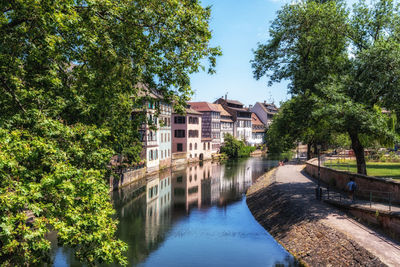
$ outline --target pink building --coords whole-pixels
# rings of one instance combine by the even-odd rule
[[[186,110],[186,115],[183,115],[175,113],[172,114],[172,147],[173,159],[181,158],[185,157],[189,161],[196,161],[204,159],[203,143],[201,141],[201,121],[202,113],[196,111],[188,107]]]

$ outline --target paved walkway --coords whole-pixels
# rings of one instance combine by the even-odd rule
[[[301,233],[305,229],[298,229],[292,232],[297,226],[307,220],[309,225],[305,228],[307,232],[311,225],[320,225],[321,228],[327,227],[325,230],[328,236],[324,242],[329,241],[325,244],[330,246],[334,239],[341,243],[346,239],[347,241],[341,245],[344,249],[337,245],[332,247],[330,251],[338,253],[347,253],[351,254],[360,253],[360,255],[356,256],[348,255],[346,262],[338,264],[367,266],[380,265],[377,261],[373,260],[371,254],[377,257],[384,264],[391,266],[400,266],[400,245],[364,226],[337,209],[325,203],[315,199],[315,190],[316,184],[303,171],[304,165],[286,165],[278,168],[274,178],[276,181],[272,188],[267,186],[269,182],[265,181],[265,187],[271,190],[262,192],[258,184],[258,194],[267,194],[271,195],[274,191],[279,191],[281,195],[286,197],[279,199],[278,202],[291,202],[284,208],[295,214],[282,214],[290,217],[286,219],[287,225],[281,226],[282,222],[274,224],[272,220],[278,220],[281,215],[274,217],[270,210],[265,210],[259,213],[255,212],[255,217],[276,237],[285,245],[297,249],[293,242],[298,242],[305,246],[305,241],[301,240],[296,241],[297,236],[299,235],[296,231]],[[310,255],[303,255],[302,257],[309,265],[332,264],[341,259],[333,258],[324,262],[319,262],[312,259]],[[324,232],[315,232],[316,237],[310,236],[310,243],[324,239],[319,236]],[[250,209],[257,209],[257,205],[263,205],[262,202],[256,200],[253,204],[249,204]],[[330,232],[331,227],[345,235],[330,233]],[[310,247],[309,253],[319,249],[318,246]],[[307,253],[301,247],[297,253]],[[362,247],[371,253],[361,253]],[[287,229],[284,234],[279,228]],[[291,233],[287,234],[290,228]],[[326,255],[327,258],[333,255]],[[369,261],[368,256],[373,261]],[[276,211],[276,203],[274,208]]]

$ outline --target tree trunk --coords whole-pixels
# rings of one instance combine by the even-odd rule
[[[356,157],[357,165],[357,173],[367,175],[366,165],[364,153],[364,148],[361,143],[358,137],[358,134],[356,133],[349,133],[351,140],[352,144],[351,145]]]
[[[307,160],[310,160],[311,158],[311,143],[308,143],[307,146]]]

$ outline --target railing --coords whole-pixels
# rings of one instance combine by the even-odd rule
[[[371,208],[373,207],[382,210],[386,210],[392,211],[393,192],[384,192],[372,190],[356,190],[353,195],[351,193],[342,191],[332,190],[328,187],[323,189],[323,194],[322,198],[326,199],[339,201],[340,203],[347,204],[356,204]]]

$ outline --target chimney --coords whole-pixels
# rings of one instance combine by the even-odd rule
[[[249,109],[251,112],[252,106],[252,105],[249,105]]]
[[[266,104],[266,100],[264,100],[264,104]]]
[[[225,95],[225,102],[227,99],[227,92]]]

